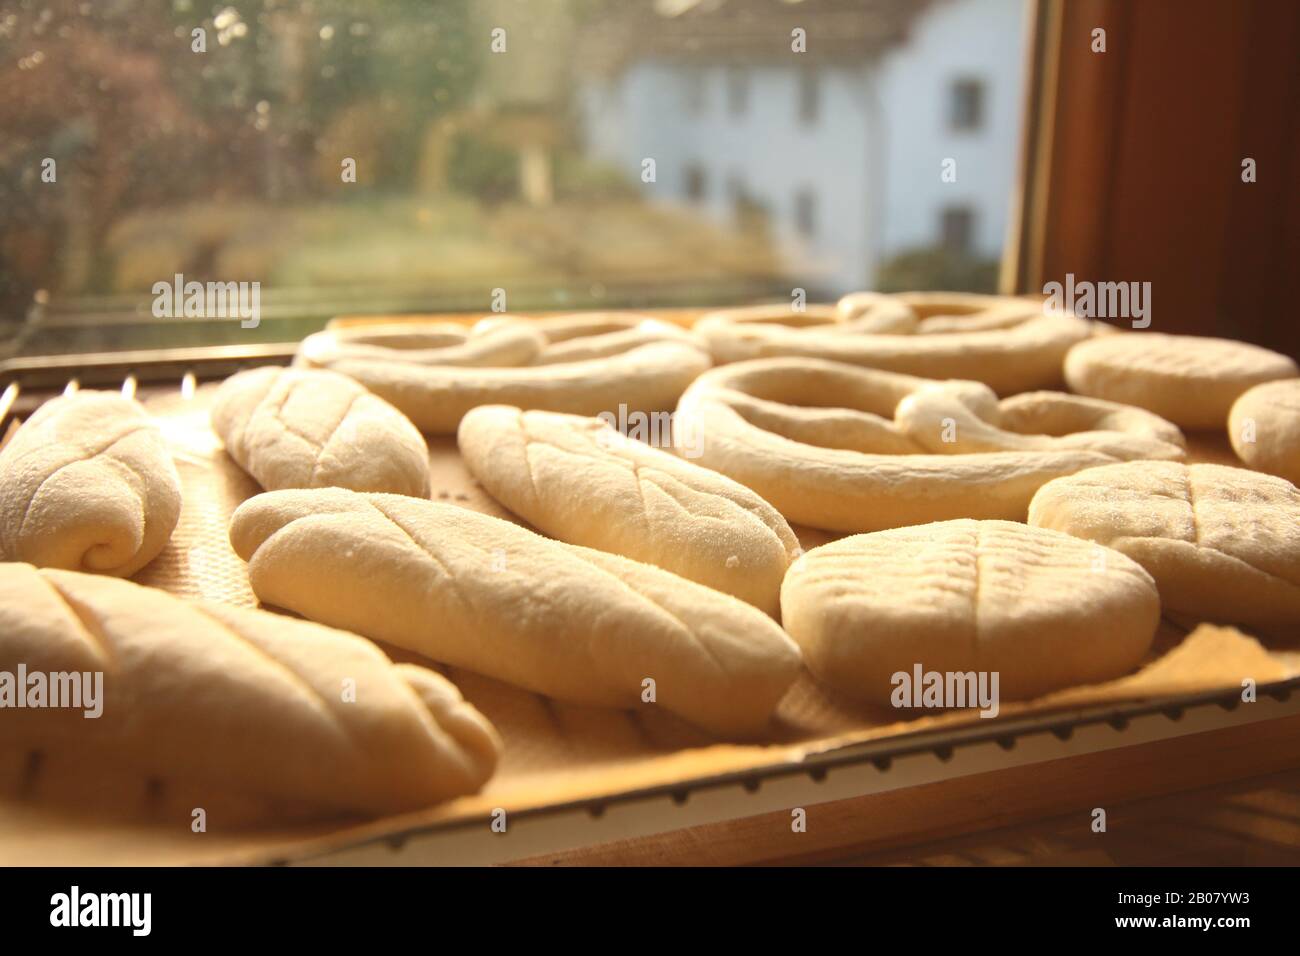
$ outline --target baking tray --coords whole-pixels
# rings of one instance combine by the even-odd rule
[[[855,706],[832,696],[805,674],[782,703],[770,738],[744,745],[714,739],[662,712],[612,712],[553,701],[463,670],[434,665],[498,726],[506,743],[499,770],[482,792],[419,812],[376,821],[343,820],[309,826],[227,830],[213,822],[203,835],[121,818],[103,808],[73,817],[13,798],[0,802],[0,861],[105,863],[493,863],[655,858],[663,847],[678,844],[673,861],[731,862],[814,853],[827,840],[897,839],[935,831],[936,815],[904,812],[888,827],[878,817],[862,833],[843,833],[818,823],[811,837],[790,846],[787,834],[808,837],[810,830],[791,826],[791,808],[841,807],[836,819],[855,818],[841,803],[926,791],[936,785],[954,785],[944,806],[947,826],[972,826],[1001,818],[986,807],[974,815],[956,811],[960,793],[969,808],[983,780],[996,790],[1025,772],[1044,801],[1021,800],[1024,813],[1060,809],[1040,772],[1060,761],[1231,734],[1233,759],[1212,764],[1223,775],[1258,773],[1300,764],[1300,656],[1226,632],[1189,643],[1185,628],[1163,621],[1154,652],[1136,676],[1027,703],[1003,703],[999,717],[988,721],[965,711],[900,720],[895,712]],[[119,386],[133,393],[158,417],[184,483],[185,508],[166,551],[134,578],[187,597],[256,605],[242,565],[225,537],[230,512],[259,488],[224,455],[206,420],[216,380],[245,366],[288,361],[293,345],[263,346],[253,351],[224,348],[0,363],[0,416],[7,429],[52,393],[49,386]],[[511,519],[466,472],[451,438],[431,438],[432,498]],[[1236,462],[1227,444],[1216,436],[1192,436],[1192,459]],[[1163,787],[1204,780],[1169,767],[1157,775]],[[1240,681],[1247,676],[1259,686],[1258,703],[1240,707]],[[796,528],[805,549],[835,536]],[[430,662],[388,645],[383,648],[396,659]],[[675,311],[661,316],[689,324],[694,315]]]

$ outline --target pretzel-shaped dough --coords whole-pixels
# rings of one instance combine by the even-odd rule
[[[1096,465],[1123,460],[1181,458],[1184,453],[1179,429],[1145,411],[1098,400],[1047,392],[1019,396],[999,402],[991,389],[975,381],[936,381],[816,359],[767,359],[728,365],[703,374],[682,396],[676,414],[673,437],[679,448],[694,447],[696,462],[741,482],[771,503],[790,521],[841,532],[871,531],[957,518],[1024,520],[1031,496],[1046,481]]]
[[[1046,316],[1040,303],[1013,297],[957,293],[904,293],[893,295],[863,292],[843,297],[833,312],[823,309],[811,310],[790,321],[774,315],[749,315],[747,310],[729,310],[704,317],[696,327],[718,363],[773,357],[804,357],[826,359],[930,378],[983,381],[1001,395],[1061,384],[1063,359],[1070,347],[1091,335],[1091,324],[1074,316]]]
[[[448,322],[392,323],[328,329],[308,336],[300,345],[295,364],[340,370],[339,366],[354,361],[406,362],[411,364],[479,367],[484,366],[512,366],[529,364],[545,347],[546,339],[521,322],[470,328]]]
[[[421,430],[436,434],[453,434],[465,413],[479,405],[495,404],[589,416],[626,409],[647,412],[669,409],[689,383],[712,364],[708,355],[684,329],[658,322],[611,320],[607,316],[593,320],[589,317],[566,317],[562,320],[489,320],[469,329],[443,323],[420,327],[396,326],[319,333],[306,339],[300,348],[298,364],[326,367],[350,376],[402,412]]]
[[[605,357],[621,353],[638,346],[660,341],[674,341],[698,345],[699,339],[683,328],[652,317],[630,312],[592,312],[556,316],[533,320],[514,318],[483,319],[475,328],[522,327],[541,333],[547,344],[529,364],[546,365]]]

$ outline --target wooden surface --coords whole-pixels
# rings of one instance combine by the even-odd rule
[[[1087,864],[1206,863],[1251,856],[1300,862],[1300,715],[1285,719],[1227,729],[810,806],[806,832],[793,833],[789,811],[521,860],[521,865],[649,865],[1033,863]],[[1092,832],[1093,810],[1106,809],[1106,833]],[[1180,839],[1180,819],[1192,823]]]

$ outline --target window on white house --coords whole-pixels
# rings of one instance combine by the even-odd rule
[[[728,110],[732,116],[741,116],[747,111],[749,98],[749,84],[750,80],[748,72],[742,68],[737,67],[728,71],[727,88],[727,94]]]
[[[821,87],[819,74],[813,69],[804,69],[800,74],[798,97],[799,118],[802,123],[812,125],[818,121],[820,110]]]
[[[705,109],[705,100],[706,92],[704,71],[700,68],[696,67],[687,69],[683,78],[683,97],[685,110],[688,115],[697,116],[703,113]]]
[[[950,126],[954,131],[978,131],[984,125],[985,99],[985,89],[983,81],[977,79],[963,78],[953,82],[950,88]]]
[[[708,189],[708,180],[707,171],[698,163],[691,163],[686,166],[684,175],[686,196],[693,203],[701,203],[707,199]]]
[[[815,238],[817,229],[817,215],[816,196],[810,188],[805,188],[798,191],[795,197],[794,212],[795,226],[800,235],[808,239]]]
[[[975,218],[974,212],[969,206],[949,206],[942,209],[940,225],[940,240],[943,247],[951,252],[968,253],[973,249]]]

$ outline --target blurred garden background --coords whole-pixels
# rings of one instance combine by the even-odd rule
[[[162,0],[21,0],[0,6],[0,355],[299,338],[337,313],[488,310],[493,288],[504,288],[510,311],[718,304],[787,297],[796,285],[817,300],[857,287],[993,287],[1017,150],[1019,83],[936,55],[934,45],[967,32],[962,17],[990,23],[1002,47],[971,36],[971,55],[990,62],[1019,57],[1021,5],[1015,0],[551,0],[387,0],[370,4],[332,0]],[[254,331],[223,320],[152,320],[150,288],[178,273],[188,281],[258,281],[262,287],[262,324]],[[991,157],[973,160],[968,179],[931,202],[942,157],[983,136]],[[915,92],[917,63],[935,77],[928,118],[891,98],[894,86]],[[918,160],[899,152],[922,121],[939,137]],[[807,31],[801,60],[790,47],[795,28]],[[655,180],[644,181],[646,157],[655,159]],[[343,176],[345,159],[355,164],[355,183]]]

